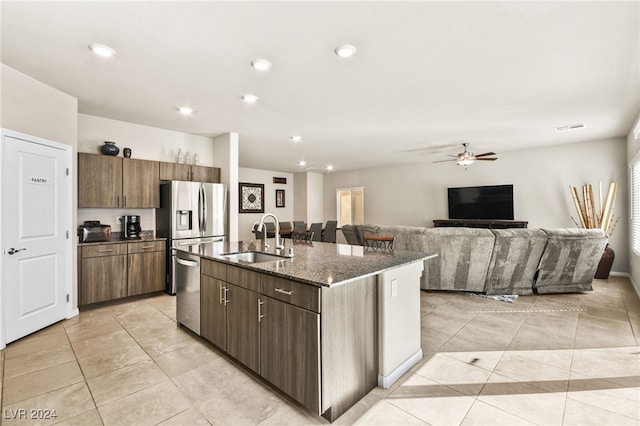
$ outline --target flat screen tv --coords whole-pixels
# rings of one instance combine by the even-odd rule
[[[448,197],[449,219],[481,219],[504,220],[514,220],[513,193],[513,185],[494,185],[492,186],[482,186],[470,187],[448,188]]]

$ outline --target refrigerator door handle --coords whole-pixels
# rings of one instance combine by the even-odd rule
[[[202,229],[203,232],[206,232],[208,227],[207,220],[208,209],[207,196],[206,191],[203,184],[201,184],[202,200],[203,200],[202,207],[203,228]]]
[[[198,223],[199,229],[198,229],[201,235],[204,230],[203,227],[203,190],[201,185],[199,185],[198,188]]]

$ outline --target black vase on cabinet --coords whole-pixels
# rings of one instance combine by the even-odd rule
[[[102,154],[112,156],[117,156],[120,150],[119,149],[115,144],[115,142],[108,141],[104,141],[104,145],[101,146],[100,150]]]

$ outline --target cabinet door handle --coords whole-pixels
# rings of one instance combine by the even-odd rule
[[[127,205],[127,198],[128,197],[124,196],[124,207],[128,206]]]
[[[120,206],[120,195],[117,195],[117,202],[116,204],[119,208]]]
[[[112,252],[115,250],[111,249],[99,249],[98,252],[103,253]]]
[[[227,296],[228,291],[229,293],[229,287],[228,289],[225,285],[224,290],[224,306],[226,306],[230,301],[230,300]]]
[[[140,247],[143,249],[147,249],[154,248],[154,246],[152,245],[149,245],[145,246]]]
[[[263,314],[262,316],[262,312],[261,308],[264,303],[264,302],[259,299],[258,300],[258,322],[261,322],[261,320],[264,316]]]
[[[219,284],[219,304],[223,304],[224,300],[223,291],[224,286],[221,284]]]
[[[293,291],[289,291],[284,289],[279,288],[275,288],[275,290],[276,292],[284,294],[290,296],[292,295]]]

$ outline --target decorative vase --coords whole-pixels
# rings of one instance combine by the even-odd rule
[[[126,158],[130,158],[132,152],[130,148],[124,148],[123,151],[123,156]]]
[[[119,149],[115,144],[115,142],[107,141],[105,141],[103,146],[101,146],[100,150],[102,154],[112,156],[117,156],[120,150]]]
[[[614,250],[607,245],[604,250],[603,255],[599,263],[595,276],[596,279],[608,279],[612,266],[615,256]]]

